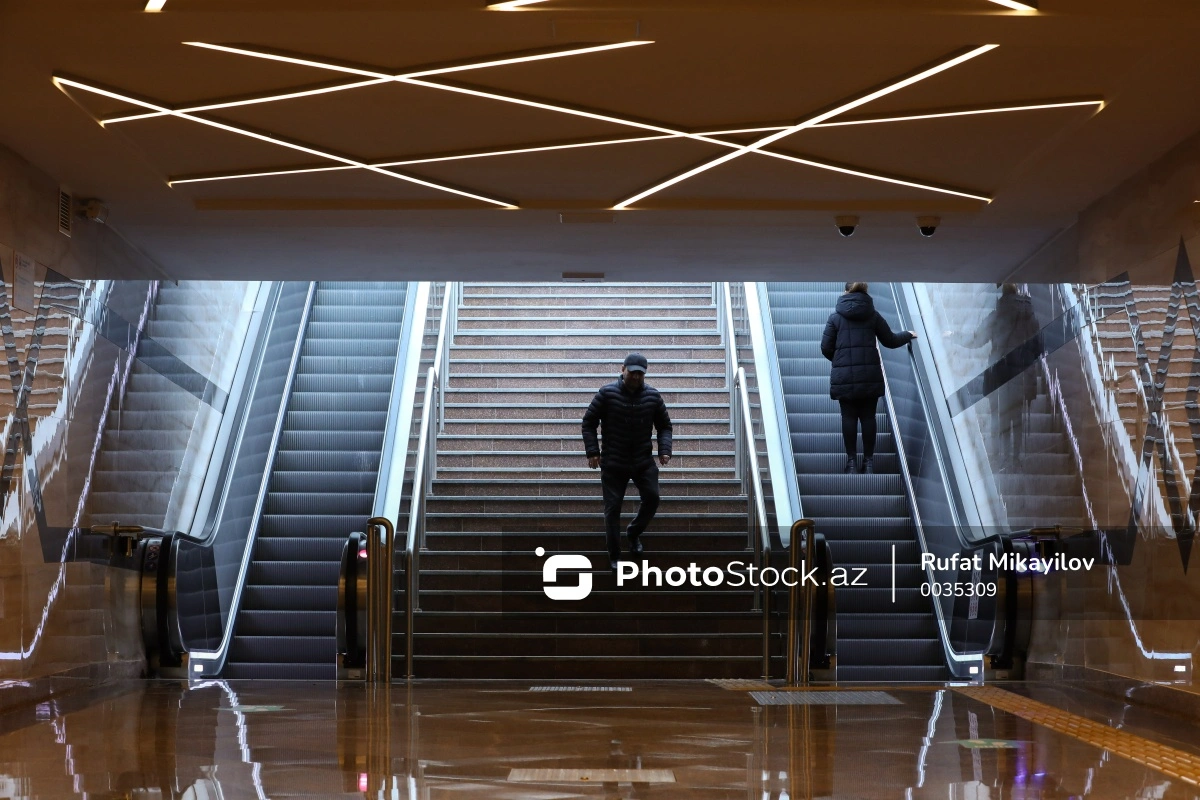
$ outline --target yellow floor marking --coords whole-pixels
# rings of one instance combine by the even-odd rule
[[[1200,785],[1200,757],[1085,718],[999,688],[987,687],[955,687],[954,691],[1003,711],[1156,770],[1193,785]]]

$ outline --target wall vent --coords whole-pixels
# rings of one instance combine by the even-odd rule
[[[68,237],[71,237],[73,202],[73,198],[70,192],[60,187],[58,203],[58,229],[60,233]]]
[[[603,282],[606,274],[602,272],[562,272],[562,280],[565,282]]]

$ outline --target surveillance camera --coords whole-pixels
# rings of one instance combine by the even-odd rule
[[[921,235],[927,238],[931,237],[936,233],[941,221],[940,217],[934,216],[921,216],[917,218],[917,224]]]
[[[840,234],[844,237],[848,238],[853,236],[859,223],[859,217],[851,215],[844,215],[835,217],[835,223]]]
[[[81,215],[89,220],[96,222],[100,224],[105,224],[109,215],[109,210],[108,206],[98,199],[85,199],[79,201],[79,208]]]

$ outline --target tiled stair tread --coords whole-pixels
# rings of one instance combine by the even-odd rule
[[[447,502],[458,503],[466,501],[475,502],[495,502],[508,501],[529,503],[554,502],[596,501],[600,499],[598,492],[579,495],[538,495],[516,494],[462,495],[429,495],[430,499],[439,502]],[[662,502],[672,501],[681,502],[701,502],[705,501],[722,502],[738,501],[744,503],[746,496],[716,495],[671,495],[661,493]],[[629,496],[637,497],[636,487],[630,485]]]
[[[461,337],[466,340],[485,336],[508,337],[518,337],[541,336],[552,338],[561,338],[603,336],[614,338],[647,337],[651,339],[658,337],[670,337],[677,336],[701,339],[706,342],[711,342],[715,345],[720,343],[720,336],[716,332],[704,333],[705,328],[627,328],[615,329],[610,333],[597,330],[600,326],[590,329],[546,328],[459,328],[456,337]],[[597,322],[609,321],[609,318],[597,318]],[[686,344],[683,342],[666,342],[663,344]],[[668,321],[675,321],[672,317]]]
[[[564,439],[564,434],[506,434],[438,433],[438,441],[466,441],[464,442],[539,440],[560,441]],[[563,433],[574,443],[577,438],[582,446],[579,428],[580,420],[532,420],[525,418],[506,420],[514,425],[538,422],[544,423],[571,424],[577,429]],[[719,441],[734,439],[734,435],[726,432],[705,434],[689,433],[673,436],[673,441],[688,440]],[[691,424],[710,424],[727,423],[721,420],[696,420]],[[474,421],[495,424],[504,424],[505,420],[487,419]],[[672,426],[685,424],[685,422],[672,418]],[[463,419],[455,419],[455,423],[463,423]]]
[[[548,307],[552,311],[559,312],[553,315],[545,315],[523,316],[521,308],[509,306],[489,309],[494,314],[487,315],[476,313],[481,308],[477,306],[464,306],[459,316],[460,324],[467,320],[483,322],[544,321],[571,321],[609,323],[614,321],[614,316],[607,314],[586,313],[566,314],[560,312],[583,309],[569,309],[562,307]],[[643,313],[644,307],[623,307],[612,310],[614,314],[620,314],[620,320],[635,322],[684,321],[715,322],[715,308],[704,309],[709,313],[693,313],[682,315],[659,316],[655,314]],[[677,307],[661,307],[661,310],[680,311],[678,310],[699,311],[701,308]],[[494,313],[506,311],[511,313]]]
[[[591,377],[601,373],[581,369],[583,365],[595,365],[615,374],[618,370],[612,358],[570,359],[540,357],[521,359],[522,374],[542,374],[535,372],[531,372],[526,368],[534,366],[565,366],[575,368],[575,372],[555,373],[574,377]],[[464,366],[477,365],[491,367],[512,367],[514,362],[511,357],[498,358],[455,358],[455,369],[451,377],[458,375],[512,375],[512,372],[494,373],[480,373],[463,370]],[[655,374],[664,374],[657,371],[664,365],[693,367],[699,365],[708,365],[724,368],[724,359],[716,358],[692,358],[682,359],[656,358],[654,362]],[[708,372],[697,372],[696,375],[708,375]],[[689,374],[672,372],[667,374]]]
[[[492,349],[506,351],[555,349],[560,350],[583,351],[591,353],[602,350],[622,350],[628,352],[629,346],[625,344],[585,343],[556,343],[552,346],[533,344],[507,343],[492,346],[475,344],[467,344],[455,342],[448,346],[451,353],[456,350],[469,350]],[[672,351],[692,350],[697,349],[717,351],[725,348],[719,341],[711,345],[701,345],[682,343],[661,343],[648,345],[648,349]],[[581,337],[585,335],[578,332],[569,332],[551,331],[563,337]],[[471,331],[470,336],[479,336],[479,331]],[[659,336],[664,335],[662,331],[654,331],[654,335]],[[621,336],[631,335],[628,331],[622,331]],[[529,331],[523,331],[520,335],[530,335]]]
[[[533,372],[523,369],[529,362],[521,362],[522,369],[517,370],[486,372],[467,372],[457,369],[452,372],[450,381],[466,378],[475,379],[521,378],[543,379],[547,377],[560,378],[575,378],[591,380],[608,377],[615,379],[618,368],[610,361],[596,360],[597,364],[606,367],[610,372],[565,371],[541,372]],[[707,372],[697,371],[691,372],[650,373],[647,379],[660,378],[694,378],[711,379],[716,373],[711,371]],[[574,362],[566,362],[555,360],[541,360],[541,364],[574,367]],[[724,362],[713,360],[712,365],[724,369]],[[499,366],[503,363],[512,366],[511,360],[507,362],[489,362]],[[660,362],[656,360],[654,366],[658,367]],[[455,367],[461,366],[456,360]],[[719,377],[724,377],[723,371]]]
[[[526,395],[538,393],[553,394],[579,394],[584,390],[580,388],[564,387],[466,387],[454,386],[452,377],[451,384],[446,390],[446,395],[469,394],[517,394]],[[728,388],[683,387],[672,389],[661,389],[660,393],[666,398],[673,394],[698,394],[714,396],[719,395],[728,396],[729,392]],[[648,379],[647,383],[653,385],[652,379]]]
[[[462,402],[456,402],[448,399],[445,404],[446,408],[510,408],[531,409],[552,408],[561,409],[564,405],[560,402],[531,402],[519,403],[497,402],[480,402],[476,403]],[[700,408],[713,408],[728,411],[728,403],[677,402],[670,402],[668,410],[679,408],[695,409]],[[572,413],[577,413],[581,419],[587,401],[577,409],[572,409]],[[725,415],[722,419],[729,419]],[[721,391],[727,395],[727,391]]]
[[[503,598],[519,604],[537,603],[541,591],[505,592],[496,588],[503,575],[533,581],[540,575],[532,544],[570,546],[572,551],[604,557],[599,474],[583,465],[579,425],[583,410],[601,384],[614,380],[624,354],[636,348],[652,362],[648,383],[661,391],[676,424],[676,459],[661,473],[662,505],[646,541],[698,559],[747,558],[744,533],[706,529],[744,525],[746,500],[729,465],[677,468],[697,459],[732,459],[732,451],[711,449],[733,441],[728,430],[729,397],[713,306],[679,306],[681,295],[711,302],[710,286],[692,293],[678,286],[629,285],[639,297],[671,296],[657,325],[690,318],[704,326],[678,330],[611,328],[613,318],[645,317],[654,300],[616,307],[603,305],[626,291],[612,283],[586,295],[554,285],[537,288],[542,300],[529,315],[522,315],[523,292],[465,284],[460,330],[451,344],[446,433],[439,436],[438,470],[429,502],[429,550],[424,553],[422,596],[427,599],[417,617],[416,662],[448,669],[450,674],[485,676],[591,674],[589,664],[637,665],[638,674],[682,677],[695,673],[695,663],[708,673],[750,673],[760,657],[761,634],[751,628],[732,636],[720,631],[721,620],[753,625],[756,613],[738,610],[708,615],[683,593],[676,595],[681,607],[642,612],[642,618],[659,620],[654,631],[604,634],[602,641],[640,644],[669,654],[674,645],[694,652],[674,655],[573,656],[570,648],[587,645],[587,632],[556,634],[532,623],[557,619],[562,612],[496,607]],[[532,622],[526,637],[475,628],[460,635],[444,628],[429,632],[428,625],[439,619],[457,629],[493,615],[497,622],[515,613]],[[709,522],[703,531],[668,530],[692,525],[698,511],[673,512],[686,504],[731,506],[735,512],[699,512]],[[548,389],[524,384],[512,387],[468,386],[463,384],[517,377],[557,382]],[[589,611],[595,620],[623,620],[624,627],[639,617],[618,607]],[[484,650],[466,655],[430,655],[421,649],[460,649],[463,638]],[[747,591],[732,590],[724,594],[706,593],[716,603],[750,603]],[[568,327],[594,321],[599,329],[562,327],[536,330],[537,320],[555,317]],[[597,585],[589,602],[611,605],[621,594]],[[724,481],[722,489],[687,495],[691,482]],[[513,373],[510,362],[534,355],[537,371]],[[491,478],[506,481],[510,488],[473,491],[471,484]],[[712,658],[696,652],[719,640],[728,654]],[[596,505],[587,511],[541,511],[561,504]],[[519,558],[529,569],[499,571],[504,559]],[[494,459],[503,466],[460,466],[463,459]],[[723,383],[700,387],[669,384],[719,378]],[[483,425],[495,433],[466,433],[455,426]],[[632,486],[625,509],[629,517],[637,497]],[[514,450],[508,442],[528,444],[540,450]],[[655,363],[682,367],[654,374]],[[705,426],[702,433],[685,433],[688,423]],[[478,531],[432,529],[449,526],[482,528]],[[491,318],[499,329],[474,329]],[[521,672],[521,664],[543,664],[532,671]],[[574,389],[561,384],[564,379],[583,384]],[[531,344],[527,336],[545,336],[545,341]],[[512,465],[537,458],[541,464]],[[489,511],[458,511],[465,506]],[[563,449],[546,449],[554,441]]]
[[[478,451],[458,450],[444,450],[439,452],[439,460],[444,456],[551,456],[571,455],[572,450],[482,450]],[[686,451],[673,453],[673,460],[683,456],[726,456],[730,455],[730,450],[688,450]],[[583,443],[579,441],[576,455],[583,456]]]
[[[506,303],[502,304],[470,302],[460,307],[459,319],[474,318],[503,319],[516,318],[539,318],[573,312],[584,312],[577,318],[598,319],[611,319],[610,315],[597,313],[596,306],[575,304],[554,305]],[[628,318],[641,319],[656,319],[654,312],[687,312],[683,315],[699,319],[712,319],[716,312],[715,306],[698,304],[641,304],[615,305],[607,309],[614,314],[629,316],[631,312],[638,312]],[[545,312],[526,316],[530,312]],[[469,298],[476,301],[481,298]]]
[[[730,512],[721,512],[707,511],[700,515],[690,512],[659,511],[654,519],[691,519],[701,516],[705,519],[745,519],[746,511]],[[429,511],[426,516],[431,519],[447,518],[479,519],[496,518],[512,518],[514,511],[490,512],[453,510],[444,512]],[[543,519],[563,520],[568,519],[597,520],[598,512],[575,512],[539,511],[538,515]],[[599,503],[601,499],[598,495],[591,499]]]

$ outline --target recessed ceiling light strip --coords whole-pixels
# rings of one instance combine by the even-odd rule
[[[955,67],[969,60],[995,49],[998,45],[983,45],[942,61],[928,68],[836,106],[806,119],[794,125],[763,137],[749,145],[711,160],[653,186],[615,205],[613,210],[622,210],[643,199],[750,152],[757,151],[779,140],[914,84]]]
[[[487,6],[488,10],[495,10],[508,11],[517,10],[523,7],[547,2],[547,0],[504,0],[500,2],[491,3]]]
[[[157,111],[219,129],[341,163],[354,167],[364,169],[392,178],[447,192],[505,208],[517,208],[514,203],[489,197],[454,187],[395,172],[306,145],[282,139],[224,123],[191,115],[185,112],[169,109],[163,106],[69,78],[55,76],[52,82],[61,89],[65,85]]]
[[[184,113],[196,113],[307,97],[383,84],[392,82],[388,79],[372,79],[286,93],[267,96],[260,96],[188,107],[178,110]],[[145,112],[104,119],[100,122],[104,126],[170,115],[165,112]]]
[[[610,139],[563,143],[498,150],[477,151],[439,156],[432,156],[374,163],[375,166],[384,168],[466,160],[508,155],[517,155],[652,141],[679,138],[673,135],[654,135],[620,139]],[[330,171],[348,169],[353,167],[338,166],[334,167],[293,168],[245,173],[226,173],[180,177],[169,181],[171,185],[245,178],[285,176],[320,171]]]
[[[363,76],[369,80],[326,86],[277,94],[268,94],[228,101],[207,103],[178,109],[185,114],[313,96],[366,87],[403,79],[433,76],[615,50],[653,43],[646,40],[633,40],[624,42],[571,47],[535,53],[524,53],[491,57],[483,61],[417,70],[395,74],[320,61],[313,59],[248,48],[197,42],[185,42],[184,44],[211,50]],[[105,125],[163,116],[159,111],[121,116],[102,120]]]
[[[582,117],[618,125],[638,128],[664,135],[660,138],[685,137],[731,149],[735,156],[757,151],[754,146],[747,146],[706,135],[683,131],[655,123],[616,116],[607,113],[550,103],[537,99],[499,93],[461,84],[452,84],[412,77],[410,73],[392,76],[392,80],[405,83]],[[836,115],[957,65],[968,59],[994,48],[996,45],[986,45],[969,51],[895,83],[812,118],[815,122],[802,127],[811,127]],[[384,75],[381,71],[345,67],[324,62],[308,56],[285,56],[256,49],[217,45],[211,48],[242,55],[274,60],[282,59],[290,63],[336,71],[353,68],[357,74]],[[759,143],[760,147],[803,128],[796,125],[769,129],[774,132]],[[942,187],[910,180],[906,184],[938,192],[943,192]],[[871,177],[872,173],[862,170],[853,173],[863,177]],[[879,175],[880,180],[895,182],[894,178]],[[224,176],[202,176],[204,180],[214,180]],[[181,178],[176,183],[197,180]],[[823,168],[817,161],[808,165]],[[294,172],[281,171],[277,174],[298,174]],[[609,45],[600,49],[612,49]],[[561,51],[568,54],[576,51]]]
[[[932,112],[920,112],[853,119],[828,121],[812,127],[823,128],[914,121],[990,114],[1077,107],[1096,106],[1099,111],[1106,105],[1104,99],[1093,99],[1056,101],[1014,105],[977,107],[968,109],[954,109]]]
[[[439,156],[419,157],[402,160],[376,162],[374,166],[391,167],[556,151],[659,141],[687,137],[681,133],[672,133],[631,137],[557,143],[504,149],[492,149]],[[836,120],[818,124],[815,128],[924,120],[997,113],[1092,106],[1103,108],[1105,101],[1101,99],[1087,99],[1039,102],[1006,106],[977,107],[929,112],[918,112],[841,121]],[[248,178],[285,176],[305,173],[354,169],[349,166],[329,166],[330,167],[294,168],[236,173],[219,173],[180,177],[169,181],[172,185],[190,183]],[[850,168],[802,160],[805,164],[866,177],[925,188],[926,185],[854,170]],[[785,125],[715,130],[701,132],[701,136],[709,137],[771,132],[784,129]],[[765,155],[794,160],[791,156],[768,152]],[[976,197],[980,196],[964,192],[965,196]]]
[[[914,181],[909,179],[865,171],[849,166],[844,166],[764,149],[756,151],[764,155],[808,166],[877,181],[932,191],[990,203],[994,199],[987,195],[971,192],[966,190]]]
[[[990,2],[1007,7],[1011,9],[1021,11],[1036,12],[1039,10],[1037,0],[990,0]]]
[[[148,0],[144,8],[144,12],[159,12],[163,10],[166,0]]]

